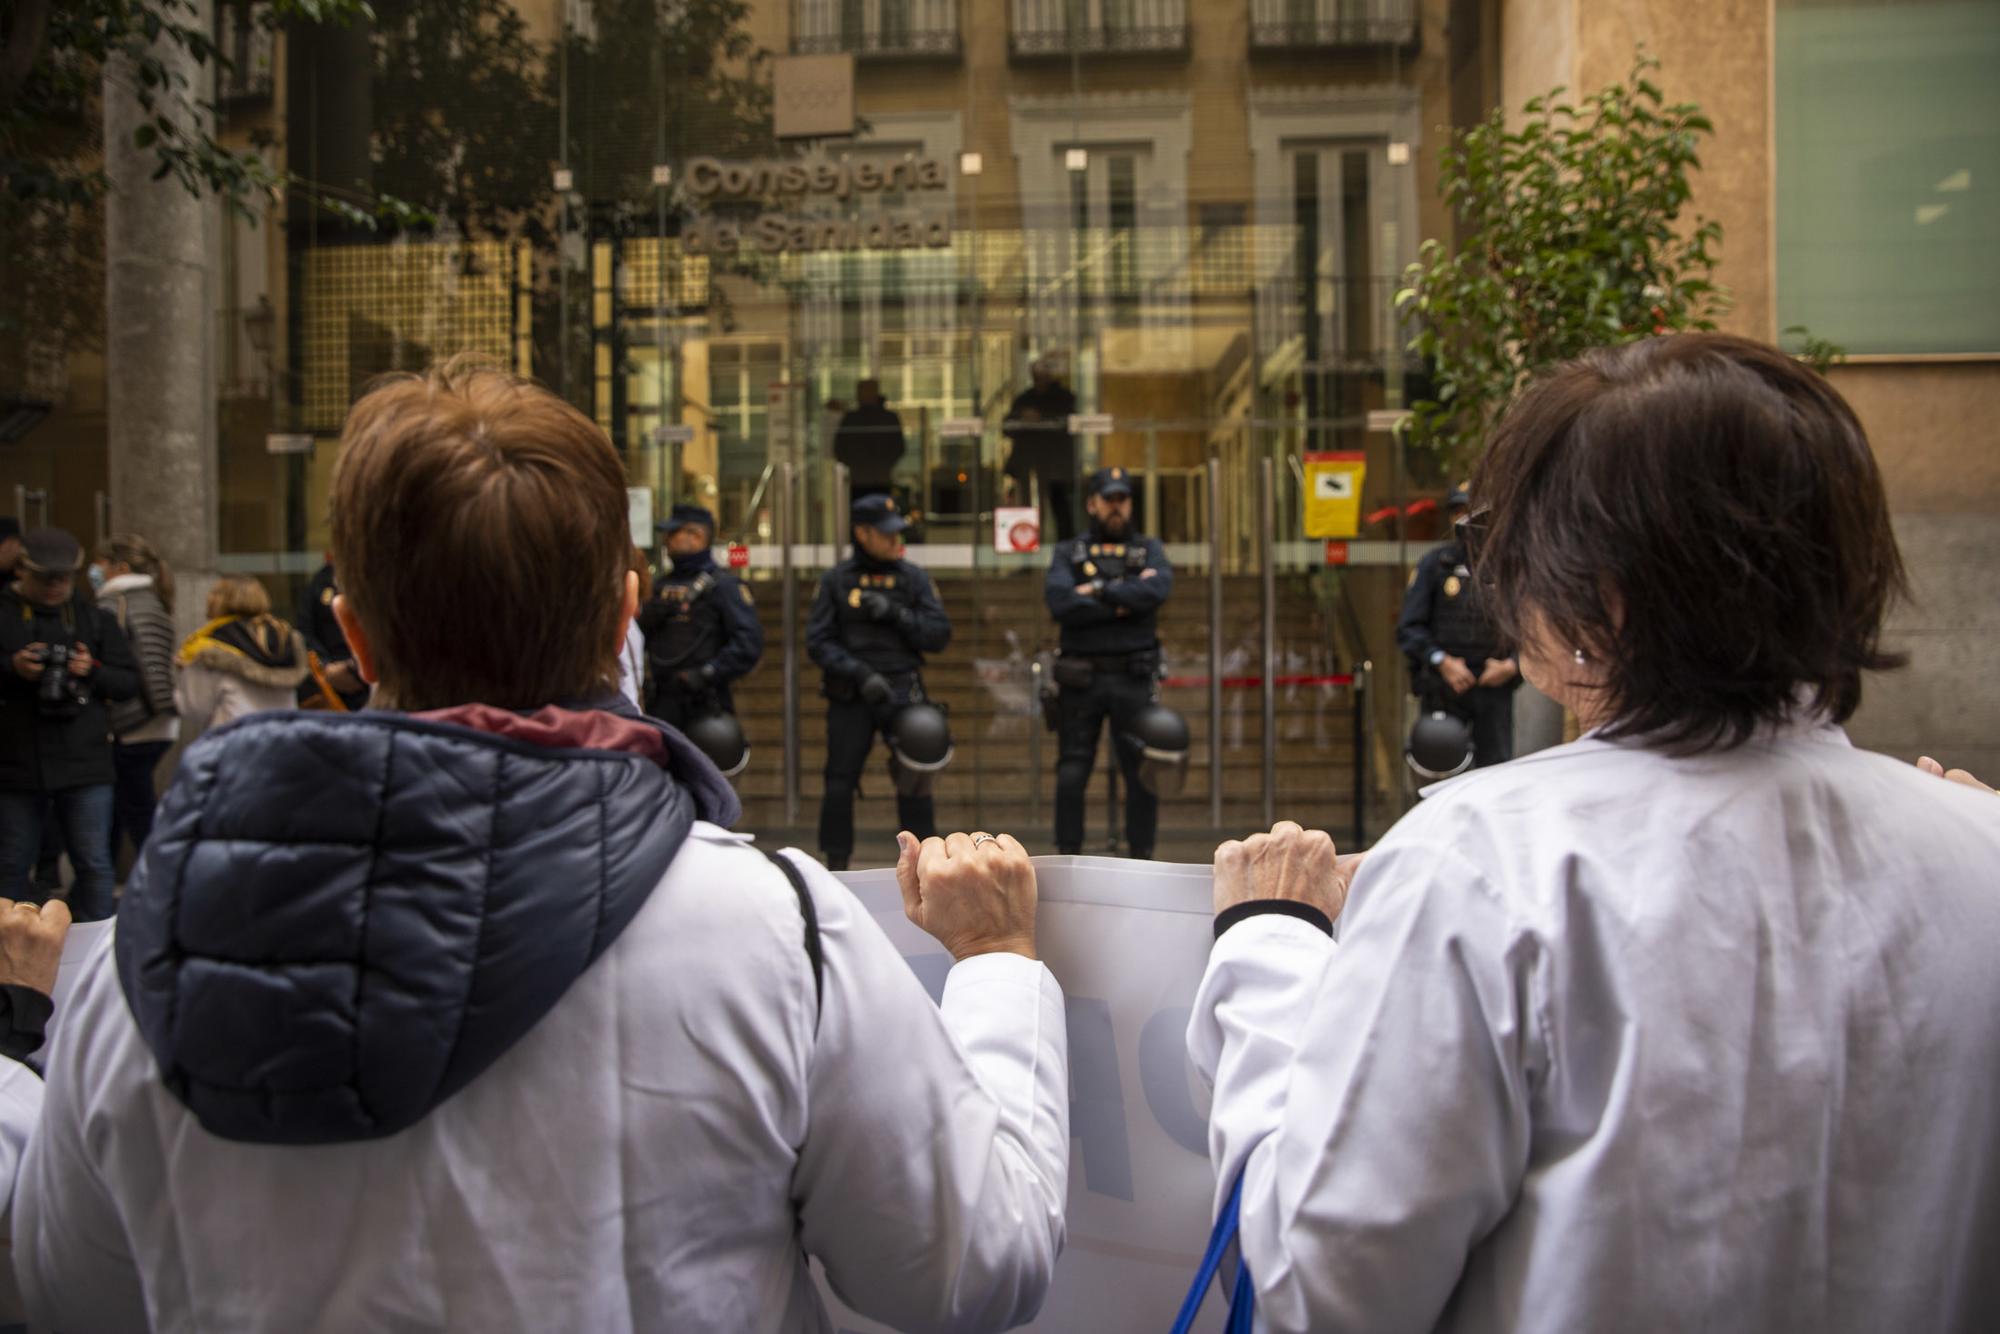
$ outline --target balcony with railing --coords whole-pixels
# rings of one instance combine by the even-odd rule
[[[795,54],[852,54],[861,59],[957,59],[961,50],[956,0],[793,0],[793,26],[792,49]]]
[[[225,108],[238,104],[268,102],[273,93],[275,40],[271,24],[272,5],[265,0],[232,0],[216,9],[216,48],[221,59],[216,62],[216,103]]]
[[[1419,44],[1418,0],[1251,0],[1250,41],[1252,53],[1314,52],[1392,48],[1413,52]]]
[[[1016,59],[1067,58],[1073,55],[1152,55],[1185,56],[1189,46],[1187,0],[1011,0],[1010,51]]]

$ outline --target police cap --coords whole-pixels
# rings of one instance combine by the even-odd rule
[[[1130,472],[1122,467],[1113,466],[1101,469],[1092,475],[1087,485],[1087,491],[1089,495],[1111,498],[1128,498],[1134,495]]]
[[[681,528],[692,525],[702,525],[712,534],[717,530],[712,512],[703,507],[687,504],[678,504],[672,507],[668,517],[656,526],[662,534],[671,534]]]
[[[880,494],[861,496],[853,501],[851,512],[853,525],[872,527],[885,534],[897,534],[909,526],[892,496]]]

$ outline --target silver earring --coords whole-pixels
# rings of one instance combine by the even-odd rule
[[[1580,649],[1574,650],[1574,660],[1577,666],[1583,666],[1587,664],[1588,660],[1585,650]]]

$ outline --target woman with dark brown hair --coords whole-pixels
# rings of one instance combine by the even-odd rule
[[[1239,1182],[1242,1247],[1264,1327],[1275,1330],[1967,1330],[1992,1327],[2000,1298],[2000,819],[1991,794],[1852,747],[1840,726],[1860,704],[1865,676],[1900,661],[1881,644],[1884,613],[1905,585],[1879,472],[1857,418],[1825,380],[1775,349],[1737,338],[1689,333],[1588,354],[1528,388],[1499,423],[1474,485],[1471,565],[1528,679],[1578,716],[1582,740],[1434,787],[1354,871],[1325,838],[1290,825],[1217,851],[1218,938],[1189,1029],[1193,1060],[1216,1084],[1209,1134],[1222,1199]]]

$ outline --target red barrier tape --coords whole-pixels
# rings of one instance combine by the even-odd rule
[[[1356,678],[1350,674],[1328,675],[1290,675],[1273,678],[1277,687],[1315,686],[1351,686]],[[1167,688],[1206,688],[1210,683],[1210,678],[1205,676],[1177,676],[1165,678],[1161,684]],[[1263,678],[1256,676],[1224,677],[1221,683],[1224,689],[1262,689]]]

